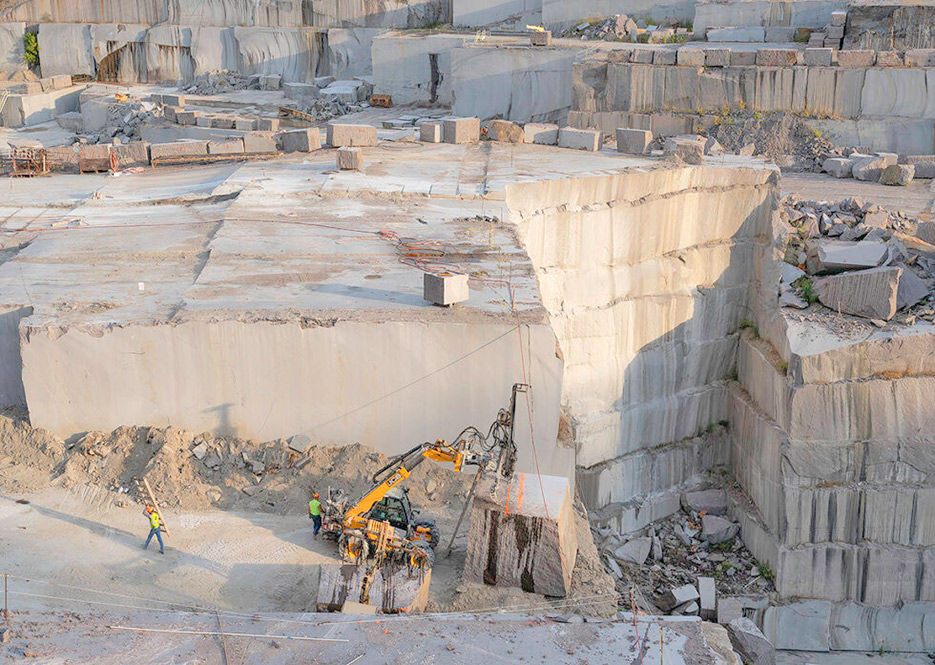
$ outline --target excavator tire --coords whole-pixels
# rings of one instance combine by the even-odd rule
[[[415,568],[421,567],[432,568],[434,561],[434,550],[424,541],[416,541],[413,545],[415,549],[419,550],[420,554],[411,553],[409,556],[409,565]]]
[[[347,564],[358,564],[366,560],[369,555],[369,544],[367,540],[354,536],[349,536],[342,534],[338,541],[338,546],[342,557],[342,561]]]

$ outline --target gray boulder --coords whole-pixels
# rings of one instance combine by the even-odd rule
[[[731,621],[727,626],[728,633],[733,647],[741,656],[745,663],[752,665],[775,665],[775,650],[772,644],[750,619],[744,618],[739,618]]]
[[[855,161],[847,158],[829,158],[823,161],[822,168],[825,172],[836,178],[848,178],[852,176],[852,171]]]
[[[702,539],[712,544],[718,544],[732,540],[739,533],[739,526],[723,518],[713,515],[705,515],[702,519]]]
[[[915,172],[915,167],[910,164],[895,164],[886,167],[880,174],[879,181],[881,184],[893,186],[905,186],[912,182]]]
[[[887,166],[886,159],[881,157],[873,156],[864,156],[854,162],[852,172],[854,178],[863,181],[871,181],[875,182],[879,180],[882,172]]]
[[[644,563],[649,555],[652,545],[652,539],[648,537],[643,537],[634,539],[622,545],[614,551],[614,555],[619,561],[640,565]]]
[[[926,283],[911,270],[904,267],[898,283],[897,298],[897,309],[901,309],[913,306],[929,295],[929,289]]]
[[[703,511],[711,515],[726,515],[728,505],[726,492],[722,489],[711,489],[702,491],[688,492],[683,493],[681,499],[681,504],[685,509],[699,513]],[[782,264],[797,271],[798,269],[787,264]]]

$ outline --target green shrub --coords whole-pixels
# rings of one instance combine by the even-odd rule
[[[40,64],[39,47],[37,37],[37,33],[33,32],[26,32],[23,37],[24,53],[24,59],[27,65],[32,68],[38,67]]]

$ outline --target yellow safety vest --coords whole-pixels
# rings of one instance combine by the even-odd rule
[[[319,501],[314,499],[309,502],[309,511],[310,515],[317,516],[321,515],[321,505]]]
[[[160,526],[160,521],[158,513],[155,511],[149,514],[151,527],[153,529],[158,529]]]

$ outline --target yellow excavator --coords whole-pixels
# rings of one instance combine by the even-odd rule
[[[483,473],[495,472],[504,478],[512,478],[516,459],[516,449],[513,438],[517,393],[528,391],[528,384],[514,384],[509,407],[499,411],[496,419],[485,434],[474,427],[465,428],[455,439],[455,445],[438,438],[434,443],[425,442],[394,458],[374,474],[372,487],[361,497],[352,503],[341,491],[329,489],[329,495],[323,505],[322,534],[336,540],[344,563],[361,563],[372,557],[378,564],[387,559],[399,561],[418,568],[431,567],[440,535],[433,520],[418,518],[419,511],[412,508],[406,491],[401,485],[418,465],[427,459],[440,463],[450,463],[456,472],[469,465],[478,467],[471,495]]]

